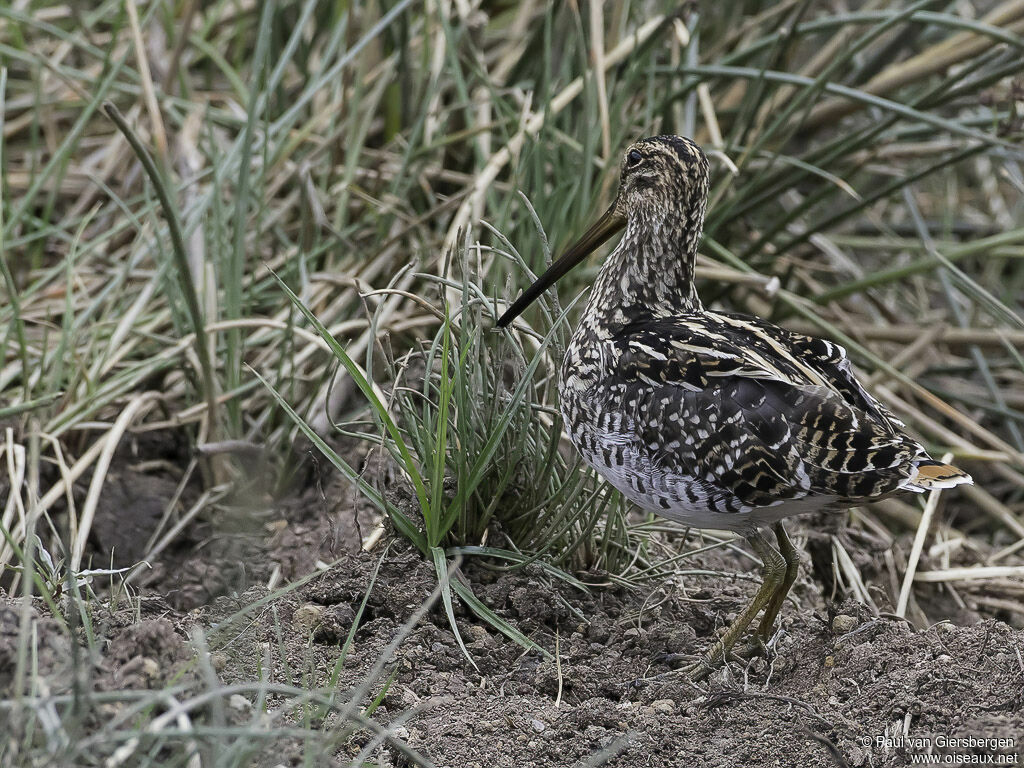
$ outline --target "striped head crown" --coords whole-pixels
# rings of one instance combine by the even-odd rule
[[[642,139],[630,146],[624,154],[621,164],[620,186],[617,202],[618,214],[628,218],[631,212],[639,212],[645,209],[687,211],[700,208],[702,214],[708,193],[709,175],[709,163],[702,149],[690,139],[673,135],[664,135]]]

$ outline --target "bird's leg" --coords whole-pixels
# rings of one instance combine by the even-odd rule
[[[722,636],[711,648],[705,658],[687,670],[693,679],[699,679],[705,676],[723,661],[737,641],[747,629],[759,612],[780,589],[787,579],[787,561],[769,542],[761,532],[756,529],[746,535],[748,542],[761,559],[763,564],[763,582],[750,604],[728,628]]]
[[[767,643],[771,637],[776,618],[791,588],[797,577],[799,568],[799,556],[781,521],[774,524],[774,529],[778,543],[780,553],[785,562],[785,573],[781,583],[766,605],[764,614],[759,626],[758,633],[763,642]]]

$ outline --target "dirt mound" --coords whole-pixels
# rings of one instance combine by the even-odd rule
[[[527,766],[809,765],[894,766],[908,764],[911,754],[951,754],[967,760],[1017,754],[1021,744],[1005,740],[1024,731],[1023,633],[991,619],[966,628],[945,624],[914,632],[904,620],[866,617],[856,603],[841,606],[839,621],[829,622],[823,611],[788,609],[772,660],[732,666],[703,684],[693,684],[672,667],[676,659],[707,647],[712,627],[726,618],[706,619],[712,605],[700,596],[729,592],[708,582],[703,593],[668,588],[654,595],[622,589],[585,592],[528,569],[485,579],[471,568],[481,599],[559,659],[523,649],[461,611],[457,621],[473,664],[460,651],[439,602],[417,626],[405,626],[434,587],[433,570],[414,553],[396,544],[386,556],[352,555],[326,574],[277,602],[274,621],[250,622],[244,637],[230,630],[231,659],[222,671],[224,680],[251,679],[253,648],[269,649],[275,674],[302,669],[327,685],[354,620],[360,620],[335,686],[358,688],[397,633],[409,632],[366,695],[367,702],[384,693],[375,716],[395,724],[397,734],[438,765]],[[266,593],[256,589],[237,600],[222,600],[200,620],[210,626]],[[353,755],[364,743],[356,740],[345,747]]]

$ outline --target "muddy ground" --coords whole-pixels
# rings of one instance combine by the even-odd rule
[[[328,686],[352,690],[370,678],[364,704],[381,697],[373,718],[393,725],[393,735],[439,766],[495,768],[606,766],[903,766],[926,754],[941,755],[937,764],[1019,764],[1024,728],[1024,631],[964,607],[947,612],[960,623],[942,622],[920,630],[886,612],[883,588],[874,589],[881,616],[850,599],[831,601],[826,539],[832,532],[858,543],[841,519],[796,521],[792,528],[804,551],[801,572],[769,659],[735,664],[700,683],[691,682],[675,668],[709,643],[756,589],[749,560],[730,550],[712,550],[685,563],[688,572],[633,588],[601,586],[583,590],[553,579],[538,566],[502,573],[470,560],[462,568],[480,599],[549,653],[526,651],[455,604],[457,623],[473,663],[462,654],[438,600],[416,624],[409,623],[436,587],[435,571],[405,544],[385,536],[367,553],[359,548],[376,523],[373,511],[338,480],[325,479],[321,470],[315,483],[287,502],[240,510],[192,527],[187,538],[163,556],[138,586],[138,602],[122,600],[113,611],[95,604],[94,624],[101,640],[90,662],[96,689],[153,688],[199,680],[207,668],[224,685],[258,682]],[[131,475],[128,466],[110,489],[97,528],[98,553],[133,525],[142,533],[174,483]],[[39,670],[54,691],[66,687],[71,645],[41,607],[35,612]],[[336,744],[317,764],[342,766],[358,755],[379,766],[414,765],[393,741],[376,744],[371,733],[360,731]],[[10,685],[17,639],[18,603],[0,592],[0,692]],[[304,765],[300,740],[283,737],[261,749],[257,765]],[[246,723],[256,693],[235,695],[220,716]],[[318,561],[331,567],[280,597],[270,595],[267,580],[283,584],[315,572]],[[198,627],[210,649],[209,665],[196,665],[194,634]],[[336,664],[354,623],[358,625],[342,666]],[[942,590],[928,585],[920,597],[942,601]],[[600,573],[582,573],[582,581],[608,583]],[[404,634],[396,650],[380,662],[382,651]],[[739,573],[739,577],[696,574],[692,571]]]

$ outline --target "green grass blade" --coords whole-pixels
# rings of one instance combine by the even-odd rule
[[[462,652],[471,665],[476,669],[476,664],[469,653],[459,631],[455,617],[451,594],[451,584],[448,563],[444,550],[436,546],[431,546],[431,555],[441,590],[441,597],[451,630]]]
[[[381,401],[362,372],[338,341],[281,278],[277,274],[272,272],[274,278],[293,304],[313,326],[322,339],[327,343],[336,358],[340,361],[385,427],[390,438],[399,452],[406,470],[414,487],[421,509],[425,516],[429,514],[430,506],[429,499],[417,463],[413,458],[399,429],[392,419],[386,406]]]

